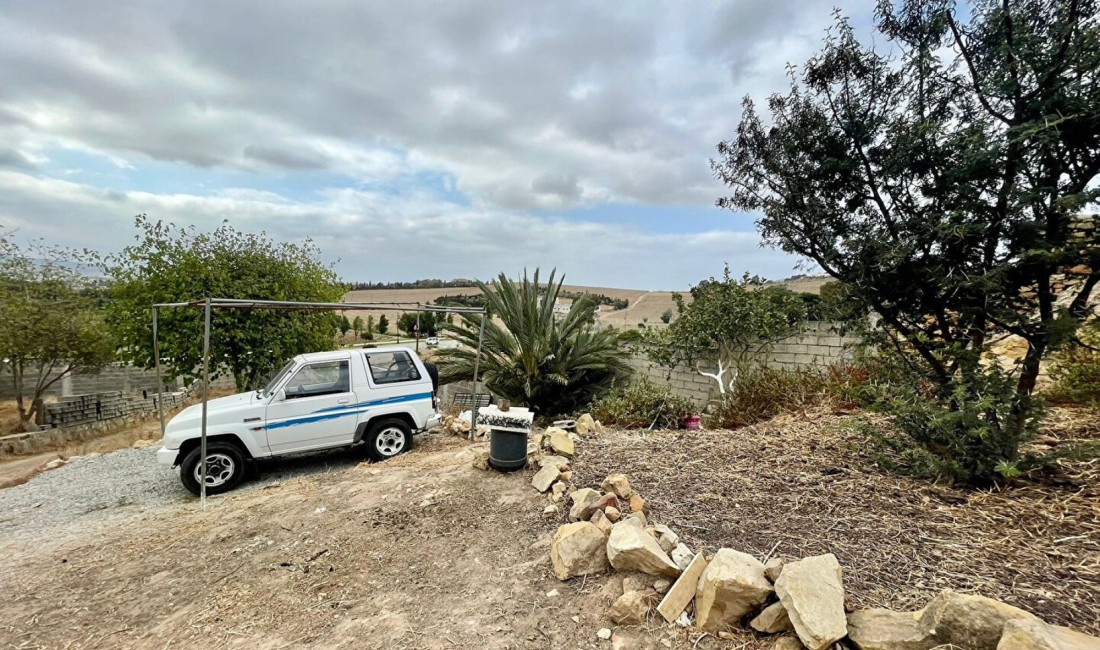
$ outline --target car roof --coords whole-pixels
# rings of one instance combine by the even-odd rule
[[[358,348],[308,353],[302,354],[296,357],[308,362],[331,360],[348,358],[351,353],[374,353],[400,351],[408,353],[412,352],[408,348],[401,346],[385,346],[387,347],[369,348]]]

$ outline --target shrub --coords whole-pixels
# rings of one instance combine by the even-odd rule
[[[729,392],[711,405],[707,423],[712,427],[734,429],[765,421],[783,412],[800,410],[819,403],[826,397],[827,374],[811,369],[782,369],[765,366],[744,365],[739,370]]]
[[[1059,403],[1078,404],[1100,409],[1100,349],[1100,324],[1094,322],[1081,331],[1081,338],[1085,345],[1078,345],[1058,352],[1054,357],[1050,374],[1055,383],[1050,393],[1051,400]]]
[[[592,403],[590,411],[594,418],[605,424],[626,428],[648,428],[677,429],[682,427],[682,421],[685,416],[695,412],[696,408],[691,400],[673,394],[670,386],[653,383],[647,379],[629,386],[613,388],[609,393]]]

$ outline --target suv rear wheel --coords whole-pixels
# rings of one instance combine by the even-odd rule
[[[207,444],[206,465],[206,495],[218,494],[231,490],[239,485],[246,471],[244,455],[238,445],[225,442],[211,442]],[[196,496],[201,494],[201,476],[202,468],[199,462],[201,448],[197,445],[185,457],[180,467],[180,478],[183,485]]]
[[[397,418],[382,420],[372,425],[365,437],[368,456],[375,461],[383,461],[409,450],[412,446],[412,431],[406,422]]]

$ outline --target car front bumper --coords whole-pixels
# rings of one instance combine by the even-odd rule
[[[179,449],[169,449],[162,446],[157,452],[157,462],[161,465],[170,468],[175,466],[177,458],[179,454]]]
[[[424,427],[424,430],[429,430],[437,427],[441,425],[442,419],[442,414],[437,412],[433,416],[429,417]]]

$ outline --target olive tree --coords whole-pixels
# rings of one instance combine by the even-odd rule
[[[109,279],[109,307],[107,321],[118,338],[122,354],[133,364],[148,368],[154,365],[151,330],[151,307],[154,303],[187,301],[210,297],[296,301],[338,302],[344,292],[334,271],[320,262],[318,249],[309,240],[299,243],[277,243],[265,234],[241,233],[226,222],[210,233],[197,232],[194,228],[181,228],[140,215],[134,220],[138,231],[135,243],[99,262]],[[212,377],[228,372],[240,391],[250,387],[293,355],[334,348],[342,321],[333,313],[293,311],[214,310],[210,345],[213,352]],[[161,310],[159,321],[161,355],[168,377],[193,376],[202,363],[202,312],[190,309]]]
[[[94,283],[82,270],[75,254],[40,242],[21,247],[10,232],[0,234],[0,364],[11,373],[21,431],[36,430],[35,420],[41,399],[54,384],[75,372],[96,372],[113,359],[114,350],[104,328]]]

